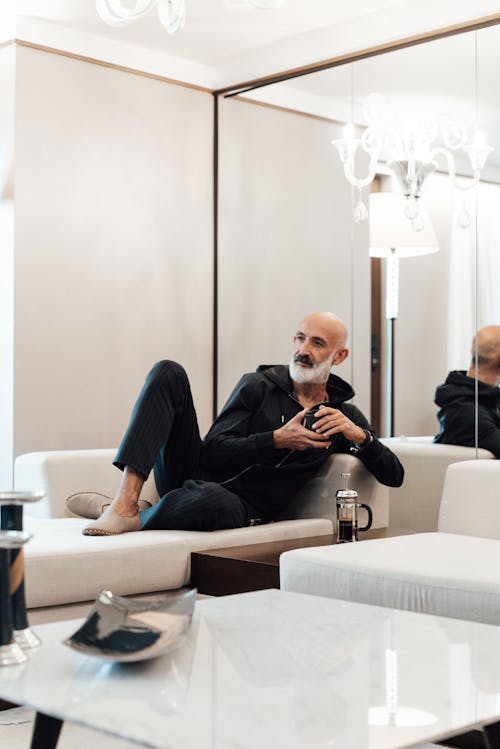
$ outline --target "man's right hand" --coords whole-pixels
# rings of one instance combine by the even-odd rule
[[[301,451],[313,448],[326,448],[330,446],[330,440],[312,430],[306,428],[301,424],[308,409],[304,409],[286,423],[280,428],[273,432],[274,446],[278,449],[291,449]]]

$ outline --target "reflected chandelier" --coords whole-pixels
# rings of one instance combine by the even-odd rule
[[[438,159],[443,160],[452,184],[461,191],[469,190],[479,183],[481,170],[493,148],[486,144],[484,134],[477,129],[468,143],[467,128],[449,119],[436,120],[428,116],[392,110],[384,96],[372,93],[365,102],[365,115],[368,125],[359,138],[352,123],[345,125],[343,138],[332,141],[337,150],[343,165],[345,177],[351,185],[358,190],[358,198],[354,210],[354,220],[359,223],[369,216],[362,198],[362,189],[370,184],[380,169],[378,161],[384,161],[396,179],[406,199],[405,216],[412,221],[414,230],[418,231],[424,227],[419,208],[422,185],[427,176],[438,168]],[[472,178],[458,179],[456,173],[456,156],[461,153],[465,155],[472,169]],[[367,174],[363,177],[356,177],[356,158],[364,153],[368,161]],[[463,229],[470,225],[470,216],[464,203],[458,217],[459,224]]]
[[[184,26],[186,17],[186,0],[137,0],[133,3],[127,3],[122,0],[96,0],[97,13],[103,21],[112,26],[118,27],[127,25],[145,15],[156,6],[160,22],[169,34],[174,34],[180,31]],[[226,0],[227,5],[240,7],[251,6],[261,9],[268,9],[280,7],[285,0]]]

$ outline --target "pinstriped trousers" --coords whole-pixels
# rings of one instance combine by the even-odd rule
[[[219,484],[203,480],[201,463],[202,443],[189,382],[185,370],[176,362],[166,360],[156,363],[149,373],[133,409],[129,424],[114,461],[114,465],[122,470],[128,465],[145,479],[153,469],[160,502],[148,510],[141,511],[140,517],[143,530],[156,529],[194,530],[207,531],[246,526],[258,513],[240,497]]]

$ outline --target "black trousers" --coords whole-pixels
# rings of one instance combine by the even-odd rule
[[[133,409],[129,425],[115,458],[114,465],[123,470],[125,466],[131,467],[145,479],[153,468],[157,490],[161,499],[155,506],[140,513],[143,530],[166,529],[208,531],[240,527],[253,523],[257,512],[241,498],[220,484],[204,480],[202,472],[202,445],[189,382],[185,370],[175,362],[166,360],[157,363],[149,373]]]

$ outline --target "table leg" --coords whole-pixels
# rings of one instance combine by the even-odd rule
[[[56,748],[63,722],[62,720],[48,716],[42,713],[37,713],[33,730],[32,739],[30,749],[54,749]]]
[[[500,749],[500,722],[497,722],[483,727],[487,749]]]

